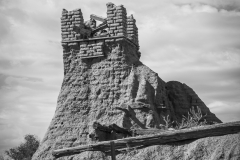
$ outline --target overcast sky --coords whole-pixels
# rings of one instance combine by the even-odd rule
[[[137,21],[137,25],[139,29],[140,50],[142,54],[141,61],[148,66],[160,76],[165,82],[173,80],[179,81],[185,83],[193,89],[211,110],[214,113],[224,122],[235,121],[240,120],[240,0],[154,0],[113,0],[112,2],[117,5],[123,4],[126,7],[128,14],[133,14]],[[61,44],[60,20],[62,9],[72,10],[77,8],[81,8],[83,13],[84,19],[88,21],[90,13],[106,17],[106,4],[110,0],[0,0],[0,152],[15,146],[22,142],[25,134],[35,134],[42,139],[52,118],[56,107],[57,97],[59,93],[63,77],[62,49]]]

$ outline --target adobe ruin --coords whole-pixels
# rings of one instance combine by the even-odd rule
[[[64,71],[64,77],[60,93],[58,98],[56,111],[54,116],[37,152],[33,155],[33,160],[46,159],[53,159],[52,150],[83,145],[92,143],[90,136],[92,132],[92,125],[96,122],[107,125],[114,124],[124,129],[141,128],[160,128],[164,123],[163,116],[169,116],[170,120],[177,122],[181,121],[182,115],[186,115],[192,106],[198,106],[206,117],[205,118],[208,123],[221,122],[207,107],[204,103],[192,89],[185,84],[175,81],[165,82],[153,71],[143,64],[140,60],[141,54],[139,50],[138,33],[138,29],[133,15],[127,16],[127,11],[123,5],[116,6],[112,3],[107,3],[107,18],[94,15],[90,15],[90,20],[84,21],[81,9],[70,11],[63,9],[61,21]],[[59,158],[60,159],[82,159],[87,158],[89,154],[93,154],[94,159],[101,159],[101,153],[87,153]],[[132,116],[123,112],[125,110],[130,111]],[[102,23],[97,26],[95,21],[99,21]]]

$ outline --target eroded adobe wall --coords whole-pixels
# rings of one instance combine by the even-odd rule
[[[151,103],[150,108],[143,110],[137,110],[136,113],[137,118],[146,126],[151,125],[155,126],[157,123],[152,124],[150,119],[148,125],[146,119],[149,117],[153,117],[150,111],[156,105],[152,102],[156,94],[166,98],[164,83],[155,73],[141,63],[136,55],[136,47],[126,39],[122,38],[118,39],[109,39],[104,41],[104,50],[105,56],[91,59],[83,59],[79,58],[78,53],[73,52],[68,54],[65,58],[68,67],[66,70],[61,90],[58,99],[56,111],[48,130],[38,150],[32,159],[52,159],[51,152],[53,149],[57,149],[76,146],[84,144],[88,144],[90,140],[88,136],[91,131],[91,124],[95,121],[105,124],[115,123],[120,126],[128,126],[126,127],[138,126],[134,123],[120,111],[113,108],[118,107],[123,103],[127,103],[135,101],[137,95],[142,95],[140,101],[147,103]],[[88,155],[84,154],[74,156],[72,157],[82,159]],[[133,74],[135,78],[135,81],[130,81]],[[131,91],[132,96],[129,96]],[[140,83],[144,81],[147,83]],[[156,121],[154,118],[152,121]]]
[[[77,9],[72,11],[68,11],[65,9],[63,9],[62,13],[61,22],[62,40],[67,40],[65,41],[72,40],[76,40],[82,38],[80,33],[79,32],[80,29],[84,27],[84,20],[82,14],[81,9]]]
[[[83,58],[92,58],[102,56],[104,56],[104,52],[103,50],[105,41],[104,39],[102,40],[90,41],[80,42],[80,47],[79,56]]]
[[[88,40],[73,42],[62,42],[63,50],[64,75],[65,74],[70,71],[71,65],[71,61],[72,63],[76,62],[76,59],[84,59],[86,58],[91,59],[101,57],[108,56],[109,52],[112,52],[107,49],[106,43],[112,43],[115,48],[119,44],[115,44],[113,43],[123,41],[129,46],[127,47],[131,48],[131,52],[127,52],[128,56],[138,60],[139,60],[139,56],[138,47],[130,41],[124,38],[112,38],[110,37],[106,39],[96,39]],[[113,48],[110,49],[113,50]]]

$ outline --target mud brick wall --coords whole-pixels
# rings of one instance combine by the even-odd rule
[[[82,28],[84,27],[84,20],[82,14],[81,9],[77,9],[72,11],[68,11],[65,9],[63,9],[62,13],[61,22],[62,40],[76,40],[81,38],[81,36],[78,31]]]
[[[125,36],[127,35],[126,31],[127,25],[127,14],[126,10],[123,5],[117,6],[116,6],[112,3],[108,3],[107,6],[107,23],[109,27],[109,32],[111,36]]]
[[[121,44],[121,46],[127,45],[128,47],[127,46],[128,51],[125,51],[125,54],[129,57],[131,57],[131,63],[135,63],[133,62],[139,60],[138,54],[137,56],[138,48],[134,44],[125,38],[111,38],[109,39],[89,40],[82,41],[78,42],[67,42],[69,43],[64,42],[62,43],[63,49],[63,55],[64,71],[64,75],[68,72],[74,68],[72,68],[72,64],[76,62],[79,59],[91,58],[100,57],[104,56],[104,59],[109,56],[111,55],[108,55],[112,52],[115,54],[122,54],[120,53],[115,53],[112,49],[110,50],[106,48],[110,48],[106,46],[111,45],[113,46],[117,44]]]
[[[127,18],[127,37],[136,44],[139,45],[138,38],[138,29],[136,25],[136,21],[133,16],[133,15],[129,16]]]
[[[99,40],[95,41],[88,41],[80,42],[80,47],[79,56],[83,58],[85,57],[89,57],[102,56],[104,55],[103,50],[104,40]]]

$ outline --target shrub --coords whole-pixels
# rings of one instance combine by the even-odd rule
[[[6,153],[7,155],[15,160],[31,160],[31,159],[33,155],[36,151],[39,146],[39,141],[36,136],[32,135],[25,135],[24,140],[25,138],[25,143],[19,144],[21,145],[15,148],[11,148],[10,150],[6,151]]]
[[[189,128],[198,126],[202,126],[207,124],[206,119],[202,119],[207,115],[203,116],[201,110],[197,105],[197,110],[195,111],[194,107],[190,108],[190,112],[189,110],[188,115],[187,117],[183,115],[181,123],[176,122],[177,124],[175,128],[178,129]]]
[[[198,126],[202,126],[207,124],[206,119],[202,119],[207,115],[203,116],[201,110],[197,105],[196,110],[196,112],[193,106],[189,111],[187,117],[183,115],[182,118],[181,122],[179,124],[179,122],[171,122],[169,118],[169,116],[168,114],[165,118],[165,116],[162,116],[165,123],[165,125],[163,125],[165,129],[167,129],[173,126],[174,123],[175,123],[175,125],[174,129],[181,129],[194,127]]]

